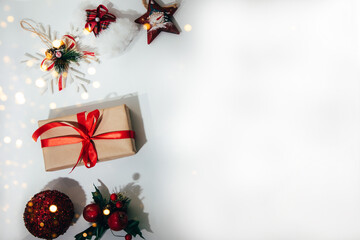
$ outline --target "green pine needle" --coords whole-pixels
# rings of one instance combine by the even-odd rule
[[[67,72],[70,64],[72,62],[76,63],[80,61],[83,55],[79,52],[74,50],[65,50],[62,54],[61,58],[56,58],[54,68],[57,73],[62,74],[63,72]]]

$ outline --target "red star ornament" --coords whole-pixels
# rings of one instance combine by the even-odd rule
[[[135,22],[140,24],[144,24],[144,26],[147,30],[147,36],[148,44],[150,44],[162,31],[177,34],[181,33],[180,32],[172,21],[171,18],[177,9],[177,6],[162,7],[157,3],[153,0],[149,0],[148,9],[146,13],[137,19],[136,18]]]

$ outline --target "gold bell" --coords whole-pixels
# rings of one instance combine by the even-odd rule
[[[48,51],[47,49],[45,53],[46,59],[52,59],[53,58],[53,54],[51,50],[49,48]]]

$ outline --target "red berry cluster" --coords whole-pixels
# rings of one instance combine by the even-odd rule
[[[35,195],[27,204],[23,215],[25,224],[26,227],[31,234],[37,237],[47,239],[53,239],[66,232],[71,223],[74,216],[74,208],[72,203],[68,196],[62,193],[55,190],[46,190],[48,191],[43,191]],[[50,206],[56,205],[56,210],[50,211]]]
[[[118,231],[122,230],[126,228],[128,224],[127,208],[127,204],[129,200],[121,194],[118,195],[114,193],[110,195],[110,199],[109,203],[102,209],[98,204],[94,203],[88,205],[84,208],[83,212],[83,216],[86,221],[94,223],[101,222],[106,222],[109,228],[114,231]],[[131,240],[132,236],[128,233],[125,237],[125,240]]]

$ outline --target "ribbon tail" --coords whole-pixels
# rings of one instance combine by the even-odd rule
[[[62,73],[59,78],[58,85],[59,85],[58,88],[59,86],[59,90],[60,92],[63,88]]]
[[[85,145],[83,141],[82,144],[82,148],[79,155],[78,159],[76,163],[73,167],[69,173],[69,174],[72,173],[72,172],[79,163],[81,158],[83,155],[84,149],[84,145]]]
[[[84,51],[83,50],[83,54],[86,55],[91,56],[95,56],[95,53],[94,52]]]
[[[89,143],[89,146],[87,154],[88,160],[90,160],[89,164],[90,164],[88,167],[86,163],[86,167],[88,168],[91,168],[95,166],[97,162],[98,158],[97,152],[93,142]]]

